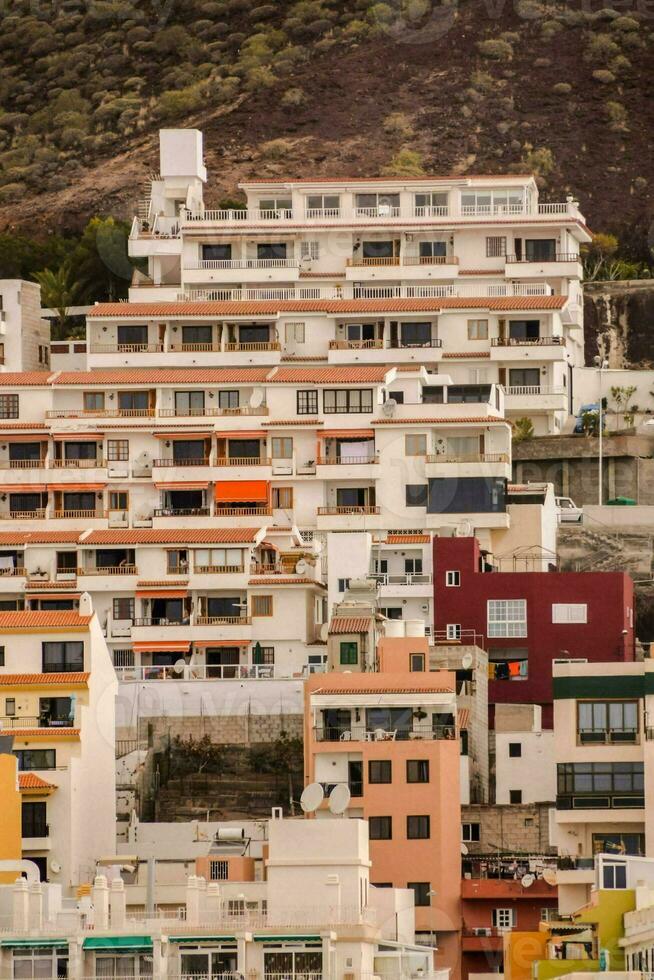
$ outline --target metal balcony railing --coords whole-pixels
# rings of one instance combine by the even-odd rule
[[[315,741],[341,742],[345,741],[368,742],[429,740],[450,740],[455,738],[456,734],[455,724],[438,726],[416,724],[411,727],[401,727],[389,729],[379,728],[371,730],[362,725],[353,724],[349,726],[335,727],[317,726],[313,728]]]
[[[317,512],[318,516],[376,515],[381,513],[381,507],[373,505],[367,505],[365,506],[322,506],[317,508]]]
[[[516,338],[512,337],[504,338],[491,338],[491,347],[535,346],[561,346],[565,344],[565,339],[561,336],[543,336],[535,338]]]

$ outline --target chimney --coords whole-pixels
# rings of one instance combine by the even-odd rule
[[[94,928],[97,930],[107,930],[109,927],[109,891],[106,876],[98,875],[94,880],[92,891],[92,901],[94,909]]]
[[[115,878],[111,881],[109,897],[111,928],[121,930],[125,928],[126,914],[126,897],[124,883],[122,878]]]
[[[29,905],[28,884],[25,878],[20,878],[15,881],[12,892],[13,929],[17,931],[27,931],[29,927]]]
[[[93,615],[93,606],[91,597],[86,591],[80,595],[79,604],[79,615],[84,617]]]
[[[33,882],[28,885],[29,928],[33,931],[41,931],[43,923],[43,885],[39,882]]]
[[[190,925],[198,925],[200,920],[200,878],[194,875],[190,875],[187,880],[186,897],[186,922]]]

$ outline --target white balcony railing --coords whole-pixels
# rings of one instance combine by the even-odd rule
[[[406,285],[388,284],[362,285],[348,283],[338,286],[282,286],[260,287],[210,287],[188,288],[176,294],[179,301],[207,301],[220,302],[308,300],[425,298],[470,297],[476,298],[495,297],[547,296],[552,294],[552,287],[545,283],[528,283],[491,283],[423,284],[419,283]]]
[[[298,268],[298,262],[292,258],[279,258],[257,259],[229,259],[201,260],[195,263],[189,262],[185,264],[185,268],[189,270],[209,270],[232,269],[261,269],[294,268]]]
[[[566,389],[561,386],[555,386],[538,385],[534,386],[509,386],[504,389],[507,396],[531,396],[553,395],[566,394]]]

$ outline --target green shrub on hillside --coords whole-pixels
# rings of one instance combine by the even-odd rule
[[[477,48],[481,56],[489,59],[503,62],[507,62],[511,60],[513,56],[513,49],[511,44],[506,41],[499,39],[488,39],[477,43]]]

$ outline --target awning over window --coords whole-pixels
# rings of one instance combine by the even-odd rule
[[[176,481],[178,482],[159,483],[155,483],[155,488],[162,490],[203,490],[207,489],[209,485],[209,481]]]
[[[134,936],[120,935],[122,936],[104,937],[93,937],[85,938],[83,942],[83,950],[151,950],[153,947],[153,942],[151,936]]]
[[[40,485],[29,483],[30,484],[25,483],[23,484],[5,484],[1,486],[0,492],[5,493],[21,492],[26,493],[36,493],[45,492],[47,489],[45,485]]]
[[[307,934],[268,935],[262,935],[254,935],[252,939],[256,942],[267,942],[276,943],[292,941],[297,941],[321,943],[321,935]]]
[[[96,492],[105,489],[106,484],[98,483],[58,483],[56,484],[48,484],[47,489],[52,491],[67,492]]]
[[[81,594],[80,592],[70,593],[52,593],[48,592],[44,593],[36,589],[30,588],[29,585],[26,589],[26,595],[32,600],[36,599],[52,601],[55,600],[79,600]]]
[[[47,442],[49,436],[46,432],[39,434],[22,434],[0,435],[0,442],[5,443],[34,443]]]
[[[211,438],[211,432],[205,431],[176,431],[174,432],[154,433],[156,438],[164,440],[202,440]]]
[[[193,641],[194,649],[201,650],[205,650],[209,648],[221,648],[246,647],[250,645],[251,640],[237,639],[232,639],[228,640],[215,640]]]
[[[337,429],[333,430],[323,430],[318,433],[318,438],[350,438],[355,439],[370,438],[374,438],[374,430],[370,429]]]
[[[95,442],[102,441],[104,437],[102,433],[77,432],[67,432],[63,433],[53,433],[52,438],[56,441],[70,441],[74,442],[91,441]]]
[[[220,502],[256,502],[267,503],[269,498],[269,483],[265,481],[222,481],[215,484],[215,501]]]
[[[190,648],[190,641],[143,641],[132,643],[133,651],[139,653],[158,652],[187,653]]]
[[[215,438],[234,439],[263,439],[267,438],[267,432],[264,431],[260,430],[242,430],[220,431],[214,432]]]
[[[176,936],[169,936],[167,940],[171,943],[184,944],[193,944],[223,942],[236,943],[236,936],[221,935],[205,934],[197,936],[190,935]]]
[[[55,939],[31,938],[29,939],[4,939],[0,940],[0,946],[7,948],[68,948],[68,939]]]
[[[176,598],[185,599],[188,595],[188,589],[173,588],[169,589],[163,588],[151,588],[137,589],[135,594],[137,598]]]

